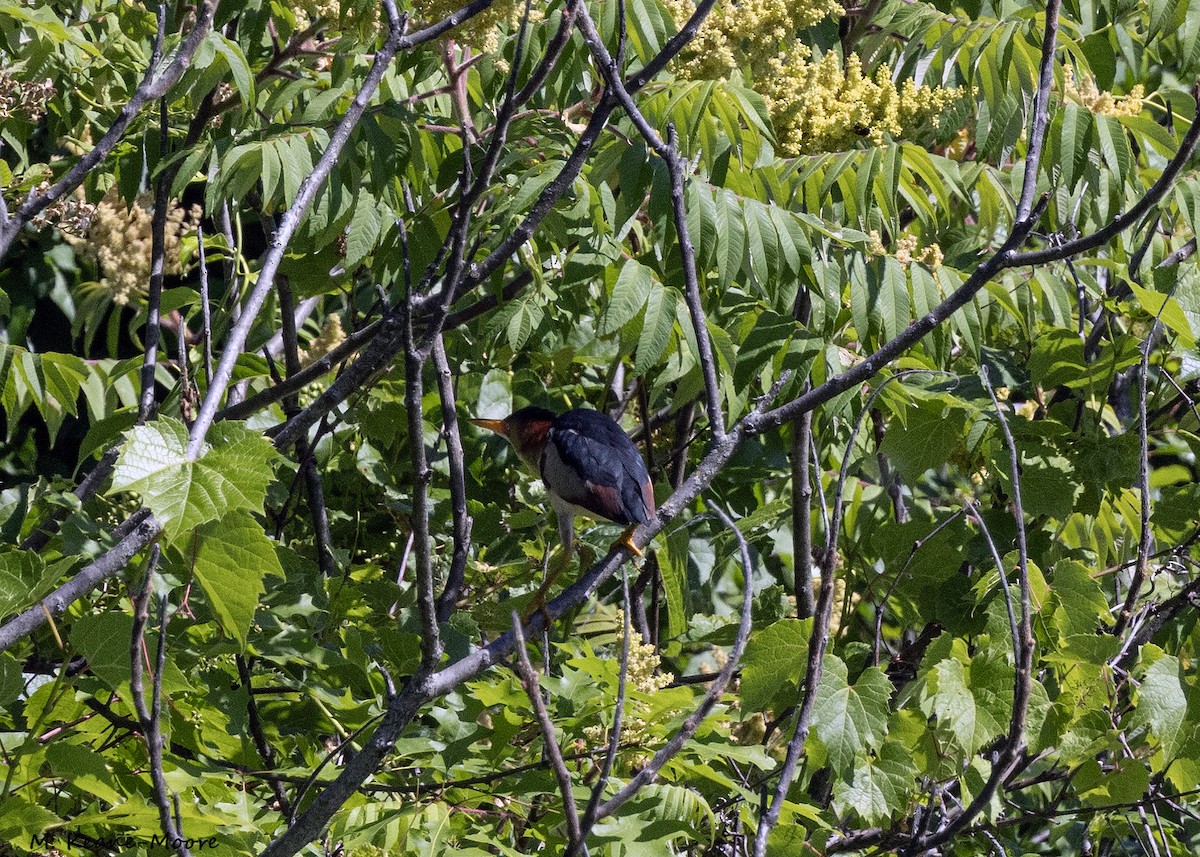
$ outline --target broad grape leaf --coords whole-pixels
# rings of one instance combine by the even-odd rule
[[[217,521],[209,522],[197,528],[194,534],[194,543],[183,552],[191,562],[191,568],[222,628],[244,646],[260,597],[265,591],[263,578],[268,574],[284,577],[274,544],[251,516],[244,512],[234,512]]]
[[[926,471],[944,464],[957,446],[966,422],[966,412],[944,400],[934,398],[915,402],[905,413],[903,428],[898,421],[889,428],[882,445],[882,450],[895,464],[906,484],[916,482]]]
[[[65,558],[47,565],[41,557],[32,551],[11,550],[0,553],[0,617],[18,612],[34,604],[49,592],[74,558]]]
[[[1075,634],[1094,634],[1103,626],[1111,622],[1112,618],[1107,599],[1096,581],[1092,578],[1089,568],[1076,560],[1060,560],[1054,565],[1052,591],[1055,604],[1052,615],[1053,623],[1063,639]]]
[[[840,815],[852,809],[868,824],[879,824],[895,813],[903,811],[907,806],[908,794],[914,783],[918,770],[909,750],[893,739],[884,742],[877,756],[862,759],[854,768],[851,779],[834,781],[834,808]]]
[[[760,711],[769,707],[780,690],[788,686],[798,686],[806,664],[808,655],[808,644],[812,629],[812,620],[783,619],[754,634],[749,641],[742,659],[741,703],[746,711]]]
[[[823,673],[816,694],[813,712],[813,725],[816,736],[826,748],[829,762],[839,775],[848,777],[861,750],[878,746],[886,735],[890,695],[894,688],[883,672],[875,666],[865,670],[855,685],[849,685],[847,665],[837,656],[829,655],[825,657]]]
[[[140,493],[144,502],[163,526],[168,542],[175,542],[181,534],[233,511],[261,511],[267,487],[273,478],[272,463],[277,454],[269,440],[238,423],[220,422],[209,432],[210,440],[195,461],[190,461],[186,453],[188,434],[186,427],[177,420],[165,417],[129,430],[115,469],[110,493],[129,491]]]
[[[941,725],[948,729],[966,755],[972,755],[1007,729],[1011,713],[1013,667],[983,654],[966,664],[955,658],[943,659],[931,670],[925,689],[926,697],[924,706],[926,713],[935,715]]]
[[[1177,756],[1194,728],[1195,721],[1187,717],[1189,687],[1184,681],[1179,660],[1172,656],[1162,656],[1149,667],[1138,689],[1138,699],[1133,718],[1135,724],[1148,726],[1151,733],[1159,740],[1164,756],[1169,760]]]
[[[124,613],[109,612],[109,613],[82,616],[72,626],[70,640],[72,647],[87,659],[89,669],[112,689],[120,692],[131,680],[130,658],[133,617]],[[152,643],[149,651],[154,650]]]

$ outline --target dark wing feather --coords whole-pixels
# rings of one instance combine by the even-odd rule
[[[549,487],[565,499],[600,516],[621,524],[645,523],[655,512],[651,481],[640,454],[628,435],[608,416],[597,411],[578,409],[566,413],[556,419],[550,431],[550,439],[562,461],[579,479],[554,479],[543,463],[543,477]]]

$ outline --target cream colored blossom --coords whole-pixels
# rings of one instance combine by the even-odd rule
[[[380,25],[379,4],[368,4],[364,7],[360,4],[342,3],[337,0],[295,0],[293,7],[298,30],[304,30],[319,19],[339,28],[343,31],[353,32],[365,36],[369,35],[378,30]]]
[[[327,354],[345,339],[345,334],[340,316],[335,313],[327,316],[318,335],[309,343],[309,347],[301,352],[300,357],[301,366],[306,367]]]
[[[514,31],[520,24],[525,12],[525,3],[521,0],[496,0],[493,5],[477,14],[462,24],[448,32],[447,36],[454,39],[456,43],[469,46],[482,54],[493,55],[499,52],[502,33],[501,26],[505,24]],[[414,0],[413,7],[419,21],[430,24],[443,19],[461,8],[462,4],[456,0]],[[533,4],[530,8],[529,20],[531,25],[543,20],[543,12],[540,6]]]
[[[894,256],[904,267],[908,267],[912,262],[917,262],[933,269],[940,267],[944,260],[944,255],[937,243],[932,243],[918,250],[919,243],[917,235],[905,234],[898,239]]]
[[[658,671],[662,662],[653,645],[641,642],[636,638],[629,641],[626,679],[628,689],[643,695],[650,695],[668,686],[672,680],[672,675]],[[627,699],[625,716],[622,721],[622,741],[626,743],[638,743],[651,735],[650,706],[645,700],[634,697]],[[607,740],[607,728],[600,726],[585,728],[586,737],[594,743],[602,743]],[[624,617],[622,611],[617,611],[617,627],[624,627]],[[623,633],[614,645],[617,651],[622,648]],[[637,760],[633,759],[628,762],[637,768]]]
[[[1098,89],[1094,76],[1085,72],[1076,82],[1074,67],[1065,64],[1063,72],[1063,89],[1066,97],[1084,107],[1091,112],[1112,117],[1135,116],[1141,113],[1144,94],[1144,86],[1140,84],[1134,85],[1126,96],[1117,96],[1110,92]]]
[[[694,40],[685,47],[674,67],[679,76],[690,79],[712,79],[726,76],[744,63],[756,74],[766,70],[766,60],[791,42],[799,30],[813,26],[828,17],[844,14],[840,0],[740,0],[736,2],[725,1],[717,5],[708,15]],[[691,0],[665,0],[664,4],[678,26],[682,26],[694,12],[697,4]]]
[[[771,73],[759,80],[757,89],[767,103],[781,150],[792,155],[846,150],[865,139],[879,146],[887,136],[898,137],[913,133],[934,120],[964,95],[960,90],[917,86],[911,79],[898,86],[890,80],[887,67],[880,67],[873,77],[865,76],[859,56],[852,54],[843,63],[835,53],[829,51],[817,62],[811,61],[811,49],[797,41],[789,51],[770,60]]]
[[[73,238],[68,235],[68,240],[82,255],[95,261],[100,269],[100,287],[117,305],[125,305],[133,298],[144,294],[148,288],[152,257],[152,196],[148,193],[140,195],[131,207],[126,207],[114,188],[110,190],[96,207],[84,238]],[[183,272],[178,256],[181,235],[195,229],[200,219],[200,210],[197,205],[186,210],[172,203],[166,217],[164,274],[171,275]]]

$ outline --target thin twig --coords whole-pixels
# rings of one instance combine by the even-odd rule
[[[135,599],[130,651],[130,688],[132,700],[149,756],[151,778],[162,829],[167,841],[181,857],[190,857],[190,852],[176,819],[172,814],[172,803],[163,768],[163,737],[160,727],[162,676],[165,670],[165,638],[168,619],[167,602],[165,594],[159,601],[160,620],[155,674],[153,674],[151,703],[147,706],[143,681],[144,673],[144,633],[148,618],[148,607],[160,554],[157,543],[151,550],[142,587]]]
[[[520,616],[515,611],[512,615],[514,633],[517,641],[516,650],[517,659],[516,670],[533,708],[543,739],[543,746],[552,771],[557,781],[566,819],[568,839],[567,854],[573,853],[582,843],[583,838],[570,775],[566,767],[554,728],[543,700],[538,677],[530,662]]]
[[[586,8],[581,8],[577,26],[611,92],[630,117],[642,137],[667,166],[670,179],[673,219],[681,254],[684,283],[684,296],[693,328],[705,390],[705,401],[712,434],[712,444],[718,444],[725,437],[725,419],[722,412],[717,368],[702,302],[694,250],[689,233],[686,213],[684,163],[679,153],[677,136],[674,126],[669,125],[665,143],[642,114],[621,79],[618,61],[610,55]]]
[[[632,633],[632,626],[630,614],[630,591],[627,570],[622,567],[622,592],[624,601],[623,634],[618,676],[618,687],[606,755],[598,778],[592,789],[581,826],[580,846],[584,845],[597,819],[597,815],[614,766],[620,743],[620,734],[622,730],[627,688],[629,656]],[[565,857],[573,857],[574,850],[569,848]]]
[[[126,566],[131,558],[147,546],[161,532],[161,527],[148,510],[142,509],[135,513],[113,532],[113,536],[119,540],[112,548],[74,574],[72,578],[38,603],[0,626],[0,651],[4,651],[46,623],[49,615],[60,615],[74,602],[85,595],[106,579],[120,573]]]
[[[1053,58],[1055,53],[1061,0],[1047,0],[1038,85],[1034,98],[1033,117],[1029,134],[1021,194],[1016,208],[1015,221],[1022,224],[1030,219],[1035,196],[1041,154],[1049,121],[1049,101],[1053,79]]]
[[[738,628],[728,660],[696,709],[687,717],[673,736],[636,775],[613,796],[603,803],[596,813],[597,819],[609,816],[630,799],[645,785],[654,782],[663,766],[681,750],[720,699],[739,664],[751,629],[751,612],[753,597],[753,565],[747,541],[729,515],[715,503],[709,502],[708,507],[733,533],[738,543],[743,570],[744,584],[743,600]]]
[[[144,353],[141,371],[141,390],[137,423],[142,424],[151,418],[155,408],[155,378],[161,333],[160,311],[165,259],[165,232],[170,185],[170,171],[164,171],[159,175],[155,184],[155,198],[151,224],[151,262],[147,304],[147,316],[144,338]],[[168,134],[169,128],[167,103],[165,98],[160,100],[159,145],[159,157],[163,160],[167,159]],[[165,4],[160,9],[160,34],[165,16]],[[183,324],[181,320],[181,336]]]
[[[441,336],[435,338],[432,356],[437,378],[450,475],[450,487],[453,521],[453,555],[445,584],[437,602],[437,619],[442,622],[448,620],[462,594],[469,551],[473,521],[467,509],[466,485],[464,464],[465,458],[458,421],[454,381]]]
[[[226,388],[231,381],[234,368],[243,350],[251,329],[274,283],[276,274],[292,237],[319,190],[323,185],[397,52],[404,48],[432,39],[439,25],[406,37],[403,31],[403,21],[392,26],[363,83],[331,136],[325,151],[301,183],[293,204],[283,215],[252,290],[244,300],[241,313],[230,332],[212,381],[190,434],[187,455],[191,460],[198,456]],[[489,5],[480,0],[468,8]],[[384,5],[394,7],[394,0],[388,0]]]
[[[250,666],[244,655],[238,653],[235,658],[241,684],[245,688],[247,695],[247,722],[250,733],[263,764],[269,770],[273,770],[276,766],[274,750],[265,735],[253,689]],[[291,807],[280,779],[270,779],[270,784],[281,814],[290,817]]]

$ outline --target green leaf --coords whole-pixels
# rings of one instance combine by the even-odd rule
[[[878,304],[882,323],[883,338],[890,340],[908,325],[911,319],[907,272],[903,266],[895,257],[888,256],[883,259],[882,279],[879,288]]]
[[[218,32],[213,31],[208,36],[216,50],[227,62],[235,86],[242,97],[242,101],[244,109],[253,109],[256,100],[253,75],[241,47]]]
[[[1074,634],[1095,634],[1112,621],[1108,600],[1086,565],[1075,560],[1060,560],[1053,568],[1052,591],[1053,605],[1051,615],[1055,627],[1064,640]]]
[[[1188,697],[1190,689],[1185,681],[1180,662],[1175,656],[1166,655],[1160,658],[1149,667],[1138,688],[1137,703],[1133,717],[1134,724],[1148,726],[1152,734],[1159,740],[1162,751],[1168,761],[1178,756],[1188,738],[1195,730],[1195,720],[1188,717]]]
[[[2,652],[0,656],[0,706],[6,706],[18,697],[24,691],[24,678],[22,674],[22,666],[14,657],[7,652]]]
[[[17,844],[28,842],[30,837],[41,834],[52,826],[56,827],[63,824],[63,820],[44,808],[16,794],[0,802],[0,838],[10,843]]]
[[[850,779],[836,779],[834,785],[834,808],[840,815],[854,810],[868,825],[876,825],[907,808],[909,792],[919,771],[910,751],[896,740],[886,740],[877,755],[864,757],[854,768]]]
[[[1068,102],[1063,109],[1059,139],[1059,155],[1057,162],[1061,169],[1063,182],[1067,189],[1073,191],[1086,170],[1091,142],[1092,123],[1091,114],[1080,106]]]
[[[858,754],[865,749],[878,747],[886,735],[890,696],[894,686],[877,666],[866,669],[853,686],[849,685],[847,666],[838,656],[826,655],[822,677],[816,693],[813,710],[813,732],[825,747],[829,763],[840,776],[846,777],[851,774]]]
[[[681,298],[679,292],[674,289],[656,284],[650,290],[645,306],[644,320],[638,342],[635,360],[635,368],[640,373],[644,373],[658,362],[670,340],[675,322],[675,309]]]
[[[882,450],[896,465],[905,481],[914,482],[928,470],[943,465],[957,446],[966,422],[966,411],[940,398],[918,400],[904,410],[904,425],[893,421],[882,444]]]
[[[1147,314],[1158,319],[1167,327],[1180,337],[1185,348],[1194,348],[1196,344],[1196,335],[1181,306],[1173,297],[1130,283],[1130,287],[1138,303]]]
[[[740,388],[748,387],[756,374],[765,371],[774,359],[788,349],[797,326],[794,319],[769,311],[759,313],[752,328],[738,348],[734,376],[734,385]]]
[[[377,205],[374,197],[364,189],[357,197],[352,217],[348,228],[346,244],[346,253],[342,265],[348,270],[355,266],[372,252],[379,238],[381,227]]]
[[[677,527],[666,536],[666,563],[661,566],[664,595],[667,607],[667,640],[675,639],[687,630],[688,618],[686,599],[690,536],[686,527]]]
[[[652,783],[644,787],[630,803],[628,811],[649,819],[648,828],[653,828],[654,834],[661,835],[670,832],[684,833],[694,839],[711,842],[716,830],[715,816],[707,801],[695,791],[676,785]],[[701,836],[702,831],[708,835]]]
[[[47,566],[42,557],[31,551],[9,550],[0,554],[0,617],[19,612],[34,604],[52,590],[55,583],[72,560],[58,561]]]
[[[191,544],[184,546],[185,555],[222,628],[244,646],[260,597],[265,591],[263,580],[266,575],[284,576],[273,542],[264,534],[260,525],[247,513],[236,510],[218,521],[211,521],[197,528]]]
[[[130,658],[133,617],[127,614],[111,612],[80,617],[73,625],[70,636],[71,646],[86,658],[91,671],[113,690],[119,692],[127,692],[131,676]]]
[[[812,631],[813,619],[784,619],[754,633],[748,642],[742,659],[741,702],[746,711],[761,711],[770,707],[781,689],[799,687],[807,662],[809,637]]]
[[[972,755],[1007,729],[1011,711],[1013,670],[1010,665],[979,655],[967,665],[955,657],[941,660],[931,671],[927,683],[923,709],[937,717],[940,725],[946,728],[966,755]]]
[[[627,260],[618,274],[610,298],[600,321],[598,332],[603,335],[611,334],[619,330],[636,316],[646,304],[653,285],[653,275],[650,269],[634,260]]]
[[[745,250],[745,234],[739,201],[733,193],[727,190],[715,190],[714,195],[716,228],[717,232],[717,256],[716,260],[719,284],[722,291],[726,290],[740,272]]]
[[[162,525],[168,541],[173,543],[182,533],[236,510],[260,511],[273,473],[272,465],[278,454],[268,439],[236,422],[220,422],[209,433],[209,442],[195,461],[187,460],[188,433],[186,427],[174,418],[164,417],[129,430],[115,469],[110,493],[137,492]]]
[[[82,790],[101,799],[114,806],[125,801],[125,795],[119,790],[117,780],[104,757],[92,748],[56,740],[46,748],[46,758],[52,768],[59,775],[67,778],[72,788]]]

